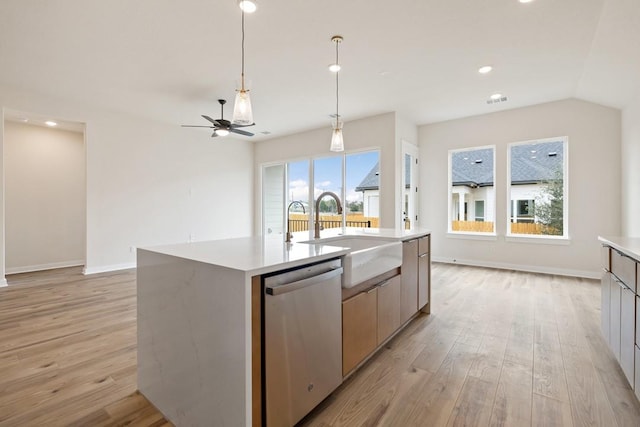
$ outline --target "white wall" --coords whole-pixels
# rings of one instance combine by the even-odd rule
[[[555,102],[419,127],[422,190],[421,208],[425,221],[422,225],[432,230],[433,259],[437,260],[509,268],[584,276],[599,277],[599,252],[598,235],[620,235],[620,167],[621,115],[618,110],[574,99]],[[506,241],[504,237],[507,225],[508,204],[506,191],[507,147],[509,143],[558,136],[569,136],[569,229],[570,241],[568,245],[553,245],[520,241]],[[447,181],[448,175],[447,156],[448,150],[496,144],[496,229],[498,236],[496,240],[459,239],[447,236]]]
[[[94,109],[89,107],[0,86],[0,106],[13,110],[31,112],[86,124],[87,205],[86,226],[87,273],[135,266],[135,252],[131,252],[131,246],[145,246],[188,241],[190,236],[195,240],[246,236],[252,234],[253,204],[253,148],[251,142],[224,138],[210,139],[208,132],[197,129],[184,129],[177,124],[161,123],[138,117]],[[4,260],[4,250],[0,257]]]
[[[6,261],[7,273],[21,272],[84,264],[86,223],[85,218],[85,164],[84,135],[81,133],[7,121],[4,130],[5,193]]]
[[[630,237],[640,237],[640,93],[634,100],[622,113],[622,235]]]
[[[343,130],[345,146],[345,152],[360,151],[367,149],[380,149],[380,193],[381,227],[394,227],[397,220],[396,216],[395,199],[400,200],[400,194],[396,195],[400,187],[400,183],[396,181],[396,120],[395,113],[384,114],[345,123]],[[260,165],[266,163],[332,155],[329,149],[331,134],[330,120],[325,128],[317,129],[255,143],[255,169],[259,170]],[[260,176],[256,176],[255,184],[256,206],[261,206]],[[255,225],[256,232],[261,233],[261,215],[260,210],[256,208]]]

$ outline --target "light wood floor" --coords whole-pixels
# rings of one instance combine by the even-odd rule
[[[310,426],[436,426],[457,425],[640,426],[640,407],[599,331],[599,281],[437,264],[433,264],[432,315],[419,317],[315,410],[302,424]],[[63,269],[50,272],[10,276],[8,288],[0,288],[0,426],[61,425],[93,426],[114,425],[158,426],[170,425],[136,390],[136,315],[135,272],[82,276],[79,269]]]

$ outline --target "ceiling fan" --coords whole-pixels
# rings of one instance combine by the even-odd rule
[[[247,125],[238,125],[234,124],[229,121],[224,119],[224,105],[227,101],[223,99],[217,99],[221,106],[221,118],[216,120],[206,115],[202,115],[203,118],[209,121],[212,125],[207,126],[195,125],[182,125],[182,127],[201,127],[215,129],[211,136],[214,137],[220,136],[222,137],[228,135],[230,132],[246,136],[253,136],[254,134],[237,128],[239,128],[256,125],[254,123]]]

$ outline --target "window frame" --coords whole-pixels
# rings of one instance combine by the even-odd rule
[[[555,137],[545,138],[514,142],[507,144],[507,163],[506,186],[506,199],[508,207],[505,213],[506,219],[505,240],[515,242],[529,242],[559,244],[566,244],[570,241],[569,204],[569,139],[567,135]],[[512,208],[511,187],[511,168],[512,152],[511,147],[519,145],[540,144],[551,142],[562,142],[563,144],[563,204],[563,235],[546,235],[511,233]],[[535,207],[533,217],[535,222]]]

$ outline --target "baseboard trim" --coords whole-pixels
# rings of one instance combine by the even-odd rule
[[[436,257],[432,256],[431,261],[450,264],[456,264],[481,267],[519,271],[537,273],[594,279],[600,279],[601,275],[599,271],[588,271],[568,269],[561,269],[549,267],[539,266],[523,265],[504,263],[489,262],[472,260],[447,258],[443,257]]]
[[[69,261],[50,263],[18,267],[7,268],[4,274],[15,274],[32,272],[46,270],[61,268],[71,267],[75,267],[84,265],[84,260],[73,260]]]
[[[0,287],[7,287],[8,285],[6,279],[7,278],[2,278],[0,281]]]
[[[136,262],[127,263],[108,265],[104,266],[92,267],[85,267],[82,274],[87,275],[123,270],[136,268]]]

